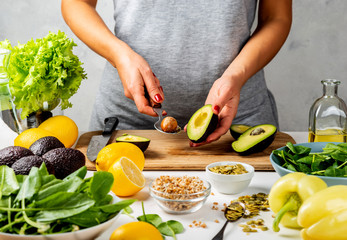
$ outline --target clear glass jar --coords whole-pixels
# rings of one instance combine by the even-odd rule
[[[347,136],[347,108],[345,103],[337,94],[340,81],[333,79],[327,79],[320,82],[323,84],[323,96],[317,99],[313,104],[310,110],[309,115],[309,142],[346,142]]]
[[[0,118],[2,126],[6,126],[16,133],[19,133],[23,131],[21,126],[20,119],[17,112],[14,104],[12,98],[9,86],[9,80],[7,76],[6,69],[10,56],[10,50],[4,49],[0,49]]]

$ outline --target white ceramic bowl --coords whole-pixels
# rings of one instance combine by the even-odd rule
[[[38,235],[21,235],[4,233],[0,233],[0,240],[82,240],[80,239],[87,240],[93,240],[95,239],[110,227],[116,220],[120,215],[122,211],[120,211],[117,215],[105,222],[98,225],[73,232],[62,233],[58,234]],[[112,194],[111,194],[114,198],[113,202],[115,202],[119,201],[119,198]]]
[[[237,194],[243,192],[249,185],[254,175],[254,167],[246,163],[229,161],[225,161],[223,162],[217,162],[207,165],[205,170],[208,178],[214,188],[219,192],[225,194]],[[248,172],[243,174],[233,175],[229,175],[216,173],[209,170],[209,168],[217,166],[226,165],[235,165],[237,164],[242,164]]]

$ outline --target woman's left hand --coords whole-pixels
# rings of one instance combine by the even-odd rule
[[[231,125],[232,121],[236,115],[240,97],[240,93],[243,82],[238,80],[236,77],[227,76],[225,73],[222,77],[216,80],[210,90],[207,98],[205,104],[211,104],[214,114],[218,115],[219,120],[218,125],[214,132],[209,135],[206,140],[200,143],[196,143],[190,142],[190,146],[195,147],[210,143],[217,140],[228,131]]]

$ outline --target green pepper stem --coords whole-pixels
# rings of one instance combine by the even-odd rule
[[[300,199],[299,201],[298,196],[295,196],[294,194],[290,196],[288,200],[283,206],[277,214],[273,222],[273,228],[274,232],[279,232],[280,228],[279,229],[279,224],[282,218],[286,213],[290,211],[297,212],[299,208],[300,204]]]

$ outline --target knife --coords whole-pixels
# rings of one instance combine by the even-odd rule
[[[104,129],[101,135],[96,135],[92,137],[89,143],[86,155],[87,155],[87,158],[91,161],[95,161],[100,150],[107,145],[110,138],[112,134],[119,122],[118,118],[114,116],[106,118],[105,118],[104,122],[105,124]]]

